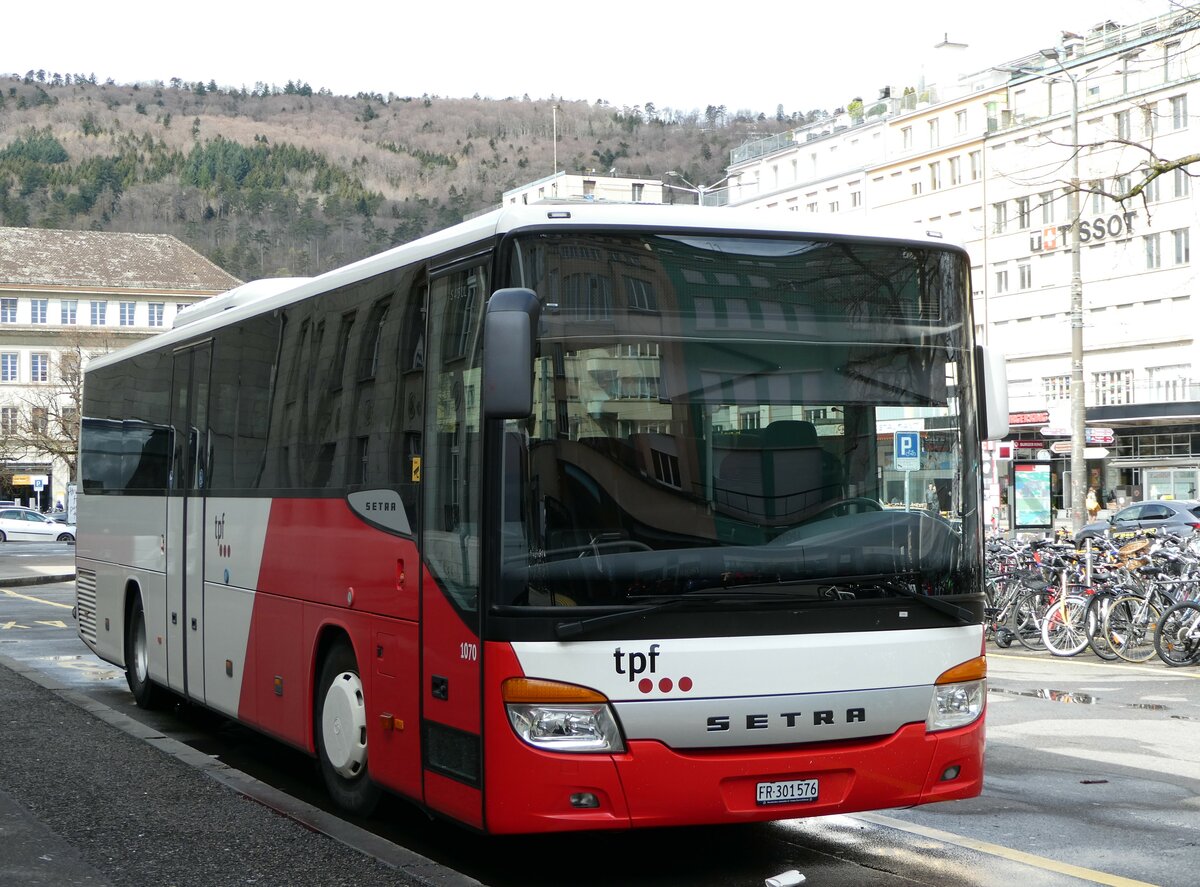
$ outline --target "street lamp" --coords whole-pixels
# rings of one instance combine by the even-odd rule
[[[1072,87],[1071,126],[1072,157],[1068,209],[1070,219],[1071,267],[1070,299],[1071,341],[1071,459],[1071,509],[1073,534],[1078,533],[1085,524],[1086,467],[1085,458],[1085,419],[1083,361],[1083,310],[1080,243],[1079,238],[1080,200],[1079,153],[1080,155],[1078,78],[1067,70],[1057,49],[1043,49],[1039,53],[1048,60],[1056,62],[1059,70],[1069,81]]]
[[[667,182],[663,183],[664,187],[674,190],[682,190],[689,191],[697,195],[697,205],[705,206],[705,195],[719,190],[719,186],[731,179],[733,175],[727,175],[711,185],[705,186],[697,186],[692,183],[675,171],[667,171],[664,176],[676,178],[683,182],[683,186],[673,185]]]

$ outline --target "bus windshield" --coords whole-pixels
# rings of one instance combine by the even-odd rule
[[[532,417],[505,423],[499,584],[493,605],[635,607],[684,594],[790,596],[828,602],[903,594],[965,594],[977,588],[979,564],[976,406],[965,255],[955,250],[876,240],[654,233],[561,232],[520,236],[511,254],[509,285],[531,287],[542,301]]]

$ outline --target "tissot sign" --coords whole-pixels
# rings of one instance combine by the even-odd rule
[[[1079,220],[1079,243],[1086,243],[1131,236],[1133,232],[1133,222],[1137,215],[1137,211],[1127,211],[1099,217]],[[1030,234],[1030,252],[1043,252],[1069,246],[1068,237],[1070,226],[1048,226]]]

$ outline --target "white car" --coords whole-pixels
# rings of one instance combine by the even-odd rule
[[[18,506],[5,506],[0,509],[0,542],[11,541],[47,541],[74,542],[76,538],[76,526],[69,524],[60,523],[34,509]]]

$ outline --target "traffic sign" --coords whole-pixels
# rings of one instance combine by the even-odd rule
[[[1113,443],[1115,439],[1113,428],[1093,427],[1085,427],[1085,442],[1091,444],[1109,444]]]
[[[895,431],[894,436],[894,468],[903,471],[909,471],[920,470],[920,434],[916,431]]]
[[[1072,450],[1072,442],[1068,440],[1065,441],[1057,440],[1051,443],[1048,448],[1051,453],[1061,455],[1070,454]],[[1103,447],[1093,447],[1089,446],[1084,448],[1084,459],[1100,459],[1109,456],[1109,450]]]

